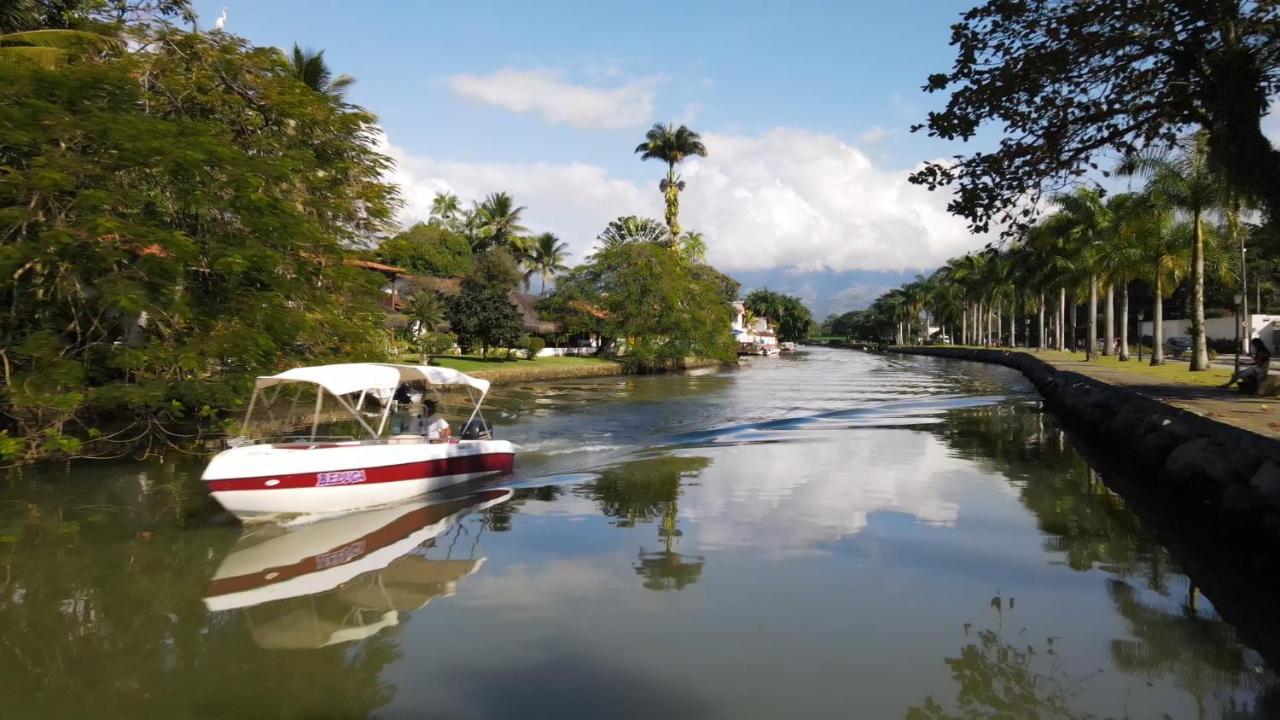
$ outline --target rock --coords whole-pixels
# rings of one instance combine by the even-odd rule
[[[1250,480],[1248,484],[1258,491],[1260,495],[1273,504],[1280,506],[1280,466],[1273,461],[1268,461],[1261,464]]]
[[[1238,514],[1256,514],[1260,515],[1266,511],[1267,505],[1266,501],[1257,490],[1247,485],[1233,485],[1223,494],[1222,503],[1222,509],[1225,513]]]
[[[1138,452],[1143,462],[1149,466],[1162,467],[1166,459],[1178,444],[1176,439],[1170,434],[1161,430],[1157,430],[1148,434],[1138,442]]]
[[[1185,483],[1206,480],[1218,485],[1230,485],[1232,474],[1227,464],[1225,450],[1206,438],[1197,438],[1181,444],[1172,451],[1165,460],[1165,469],[1171,479],[1176,483]]]

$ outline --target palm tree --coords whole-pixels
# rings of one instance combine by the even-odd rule
[[[707,150],[698,133],[693,131],[682,125],[677,128],[672,125],[657,123],[647,132],[645,141],[636,147],[635,152],[641,154],[641,160],[658,159],[668,164],[668,174],[658,185],[664,196],[666,208],[665,220],[672,237],[679,237],[681,233],[678,217],[679,211],[679,192],[684,189],[685,183],[675,172],[676,166],[689,156],[707,156]]]
[[[295,43],[288,59],[291,71],[295,78],[314,91],[337,97],[341,96],[356,80],[351,76],[344,74],[333,76],[324,59],[324,51],[304,50]]]
[[[431,210],[431,217],[447,223],[458,217],[461,212],[461,206],[458,196],[452,193],[446,191],[436,193],[432,201]]]
[[[1171,213],[1162,210],[1157,206],[1153,206],[1151,220],[1147,230],[1139,238],[1141,254],[1148,269],[1153,291],[1152,321],[1153,325],[1151,365],[1163,365],[1163,298],[1171,293],[1178,281],[1185,275],[1190,263],[1187,252],[1192,231],[1188,223],[1173,223]]]
[[[525,206],[516,206],[511,196],[504,192],[490,193],[476,208],[476,228],[472,250],[480,251],[493,247],[502,247],[515,250],[515,242],[518,235],[528,230],[519,223]]]
[[[1141,244],[1144,236],[1158,230],[1155,226],[1153,213],[1145,197],[1132,193],[1123,193],[1108,199],[1107,206],[1113,217],[1109,240],[1100,248],[1098,259],[1109,288],[1116,284],[1120,287],[1120,315],[1119,319],[1120,341],[1119,359],[1126,362],[1129,358],[1129,285],[1132,280],[1142,275],[1146,266]],[[1112,342],[1110,329],[1107,343]]]
[[[635,216],[624,216],[611,221],[597,238],[604,248],[607,248],[626,243],[637,242],[648,242],[667,247],[674,245],[675,241],[668,228],[658,221],[652,219]]]
[[[1089,312],[1087,323],[1086,357],[1092,359],[1096,357],[1097,329],[1098,281],[1100,268],[1098,253],[1107,240],[1112,222],[1112,215],[1098,192],[1090,188],[1079,188],[1075,192],[1056,196],[1055,201],[1059,206],[1058,216],[1065,225],[1065,234],[1074,246],[1074,256],[1080,260],[1081,268],[1088,274]]]
[[[1147,189],[1153,200],[1172,210],[1180,210],[1190,215],[1192,235],[1191,242],[1192,253],[1191,266],[1193,281],[1192,314],[1193,349],[1190,366],[1191,371],[1208,370],[1208,358],[1204,322],[1205,239],[1204,215],[1222,207],[1228,196],[1228,190],[1219,173],[1211,166],[1205,135],[1201,133],[1182,141],[1178,152],[1148,152],[1130,157],[1118,168],[1121,175],[1144,175],[1148,180]]]
[[[691,262],[704,262],[706,255],[706,243],[702,233],[695,231],[687,231],[680,236],[678,243],[678,248],[685,259]]]
[[[541,278],[540,295],[545,294],[547,280],[560,272],[568,270],[568,266],[565,262],[568,257],[568,245],[560,240],[552,233],[544,233],[532,238],[529,248],[529,258],[527,262],[529,269],[526,273],[526,279],[535,274]]]

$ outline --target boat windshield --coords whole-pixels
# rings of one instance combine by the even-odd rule
[[[409,434],[420,431],[430,407],[453,428],[468,426],[480,415],[479,403],[482,396],[472,388],[464,386],[431,386],[421,382],[403,383],[399,390],[365,390],[337,395],[327,391],[320,385],[307,382],[288,382],[257,388],[247,410],[241,435],[232,444],[270,442],[280,444],[312,444],[320,442],[381,442],[397,437],[403,441]]]

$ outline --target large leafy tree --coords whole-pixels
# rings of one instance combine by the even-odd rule
[[[812,318],[810,311],[799,298],[772,291],[766,288],[752,291],[745,298],[744,305],[758,317],[766,317],[776,325],[780,339],[789,341],[802,340],[807,336]]]
[[[469,245],[465,237],[443,225],[418,223],[406,230],[382,242],[377,249],[378,256],[386,262],[411,270],[416,273],[443,277],[468,275],[474,267],[474,259]]]
[[[666,204],[665,221],[672,237],[678,238],[682,234],[679,222],[679,194],[685,187],[685,183],[676,172],[676,166],[690,156],[707,156],[707,150],[699,134],[682,125],[678,127],[657,123],[646,133],[645,141],[636,147],[635,152],[641,155],[642,160],[656,159],[669,165],[667,175],[658,183]]]
[[[21,455],[75,449],[74,440],[132,423],[145,430],[208,416],[237,403],[250,377],[286,364],[381,355],[386,344],[371,274],[345,265],[348,246],[385,227],[395,204],[395,190],[382,182],[390,161],[375,151],[373,115],[297,84],[280,54],[222,33],[202,35],[160,25],[124,26],[120,32],[131,41],[106,57],[68,63],[52,70],[25,63],[0,63],[0,165],[6,169],[0,187],[0,368],[0,430],[22,439]],[[100,453],[117,446],[96,439]]]
[[[628,242],[605,247],[592,256],[589,261],[561,279],[545,305],[572,329],[591,330],[607,338],[625,341],[624,361],[634,369],[649,370],[677,366],[689,357],[731,358],[730,307],[724,300],[720,283],[699,273],[699,267],[659,244],[646,242]]]
[[[451,300],[449,316],[452,331],[456,334],[458,343],[465,348],[480,348],[485,356],[492,347],[512,347],[521,336],[523,328],[519,311],[510,298],[510,293],[522,276],[507,250],[496,248],[484,253],[478,258],[474,272],[463,280],[460,294]]]
[[[1044,192],[1055,192],[1096,167],[1099,159],[1111,155],[1129,156],[1152,147],[1169,147],[1192,126],[1206,130],[1208,157],[1238,192],[1264,200],[1273,213],[1280,212],[1280,154],[1263,134],[1259,124],[1280,81],[1280,48],[1274,29],[1280,21],[1280,3],[1255,1],[1142,0],[990,0],[967,12],[951,29],[956,59],[950,71],[929,77],[925,90],[950,93],[946,106],[917,128],[946,140],[972,140],[989,123],[1004,133],[995,150],[959,156],[953,161],[929,163],[911,178],[931,188],[956,184],[951,210],[967,218],[975,229],[986,230],[992,221],[1026,223],[1034,211],[1034,201]]]

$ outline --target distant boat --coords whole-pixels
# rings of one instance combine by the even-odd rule
[[[213,457],[202,476],[206,487],[220,504],[243,521],[274,520],[289,516],[345,512],[403,501],[471,479],[513,470],[514,450],[511,442],[493,439],[491,429],[479,412],[490,383],[449,368],[371,363],[356,363],[299,368],[257,379],[246,415],[244,437],[233,439],[232,447]],[[428,391],[437,386],[463,386],[475,405],[457,438],[433,440],[416,431],[385,435],[392,410],[397,407],[394,394],[405,385]],[[253,425],[253,411],[262,395],[267,406],[290,400],[289,416],[301,401],[313,408],[305,430],[290,437],[292,417],[286,417],[279,432]],[[321,422],[327,427],[339,427],[354,434],[320,436]],[[327,394],[339,407],[326,413],[323,406]],[[376,414],[363,410],[367,400],[377,406]],[[420,420],[422,405],[407,406],[416,409]]]
[[[784,341],[779,344],[779,351],[784,353],[788,353],[795,352],[796,348],[796,343],[789,341]]]

